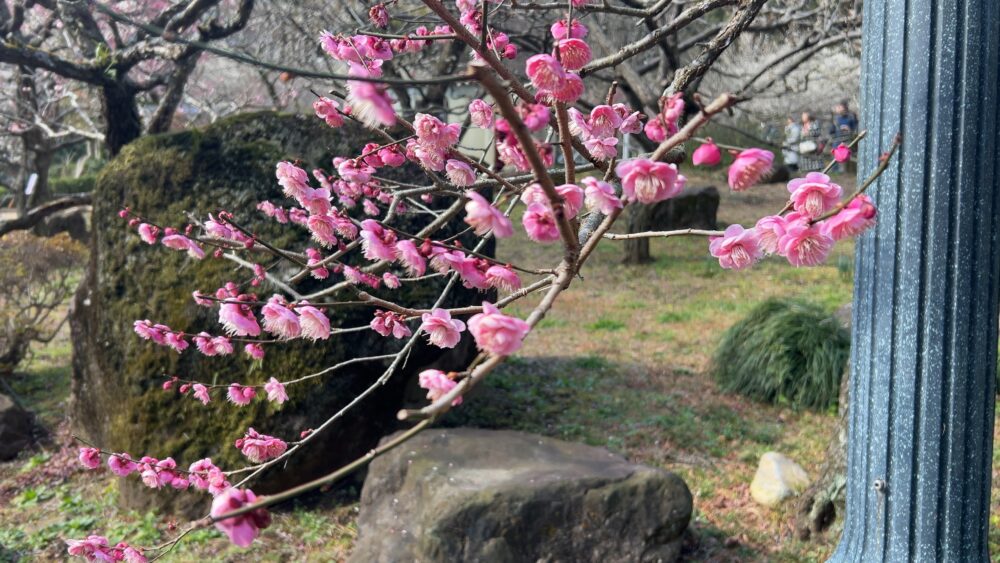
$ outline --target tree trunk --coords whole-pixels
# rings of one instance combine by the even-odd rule
[[[624,239],[623,258],[623,264],[634,265],[649,263],[653,261],[650,251],[649,238],[644,238]],[[627,233],[637,233],[650,229],[651,215],[654,205],[631,205],[627,218]]]
[[[14,196],[19,218],[35,205],[46,200],[48,196],[48,172],[53,159],[51,143],[39,127],[32,124],[21,136],[22,147],[21,164],[21,172],[18,176],[17,184],[14,188]],[[34,71],[25,67],[18,67],[16,76],[17,84],[18,117],[24,122],[33,124],[38,117],[40,109],[38,104]],[[25,194],[28,179],[33,173],[37,175],[32,194]]]
[[[103,85],[101,98],[103,115],[106,129],[105,142],[111,156],[117,155],[121,148],[142,134],[142,123],[137,107],[135,90],[119,82]]]

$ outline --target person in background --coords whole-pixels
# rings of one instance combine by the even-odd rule
[[[848,102],[845,100],[834,106],[834,112],[833,125],[836,129],[837,134],[843,136],[852,137],[856,134],[858,127],[858,120],[856,114],[849,110]]]
[[[802,130],[800,125],[796,122],[792,116],[788,116],[784,131],[784,138],[782,151],[782,155],[784,163],[789,169],[793,173],[797,172],[799,167],[799,146],[802,136]]]
[[[833,114],[832,121],[830,125],[830,135],[831,139],[830,146],[831,150],[841,144],[849,144],[858,131],[858,122],[856,114],[849,110],[848,100],[844,100],[833,107]],[[838,173],[843,173],[845,169],[842,163],[836,163],[833,170]]]
[[[803,112],[801,116],[801,139],[798,146],[800,155],[799,164],[800,169],[806,172],[819,170],[823,168],[824,164],[822,154],[822,131],[819,123],[813,120],[812,115],[808,112]]]

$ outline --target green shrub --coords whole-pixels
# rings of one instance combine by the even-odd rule
[[[745,318],[735,324],[724,334],[713,359],[712,374],[723,390],[742,394],[754,399],[774,403],[786,403],[806,408],[826,409],[836,405],[841,378],[849,356],[850,336],[837,320],[817,305],[806,302],[771,299],[754,308]]]
[[[92,192],[97,176],[96,174],[90,174],[75,178],[67,176],[52,178],[49,181],[50,192],[55,196],[71,194]]]

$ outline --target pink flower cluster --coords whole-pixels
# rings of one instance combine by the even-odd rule
[[[372,330],[385,337],[392,336],[397,339],[401,339],[409,336],[413,333],[406,324],[406,318],[397,313],[389,311],[377,310],[370,324]]]
[[[190,257],[201,260],[206,256],[204,249],[194,240],[189,237],[193,227],[189,224],[182,235],[176,228],[168,227],[162,229],[157,226],[143,221],[137,217],[131,217],[131,211],[127,208],[119,210],[119,216],[128,220],[129,227],[135,228],[141,240],[151,246],[159,241],[164,247],[187,252]]]
[[[144,554],[142,548],[130,546],[127,542],[120,542],[114,546],[110,546],[107,537],[96,535],[90,535],[84,540],[66,540],[68,555],[82,557],[90,561],[123,561],[127,563],[147,563],[148,559]]]
[[[521,192],[520,199],[527,207],[522,217],[522,224],[530,239],[544,243],[556,241],[560,238],[556,215],[551,201],[539,184],[531,184]],[[585,198],[584,190],[575,184],[564,184],[555,187],[556,194],[562,198],[562,208],[567,220],[575,217],[583,207]]]
[[[581,78],[577,72],[591,60],[591,48],[582,38],[588,33],[586,27],[573,20],[571,27],[567,28],[565,22],[558,22],[552,26],[551,32],[555,40],[554,54],[540,54],[529,57],[526,63],[526,72],[532,84],[538,90],[539,99],[551,99],[566,103],[573,103],[583,94],[584,86]]]
[[[265,331],[280,339],[307,338],[313,340],[327,339],[330,334],[330,320],[325,314],[305,301],[292,305],[279,295],[273,295],[261,309],[261,314]],[[251,304],[256,300],[256,295],[239,293],[238,287],[231,282],[216,291],[215,299],[219,301],[219,321],[228,334],[240,337],[258,337],[262,332]],[[187,349],[189,345],[185,334],[162,324],[155,324],[148,320],[138,320],[133,323],[134,331],[142,338],[173,349],[179,353]],[[197,349],[206,356],[230,355],[235,350],[230,336],[214,336],[204,331],[192,337]],[[264,351],[260,343],[247,343],[243,350],[254,359],[263,359]],[[213,302],[198,292],[194,292],[194,298],[200,305],[211,306]]]
[[[247,430],[244,437],[237,439],[234,444],[237,449],[240,449],[242,454],[254,463],[261,463],[278,457],[285,453],[287,449],[287,443],[278,438],[258,433],[252,427]]]
[[[831,216],[826,217],[837,208],[842,191],[841,187],[831,182],[829,177],[820,173],[809,173],[806,177],[793,180],[788,184],[794,211],[785,215],[768,216],[759,220],[753,229],[744,229],[738,225],[730,225],[722,236],[710,238],[710,253],[719,259],[722,267],[729,269],[742,269],[750,266],[767,254],[775,254],[785,257],[793,266],[817,266],[825,261],[836,241],[859,234],[875,224],[876,209],[868,195],[858,195]]]
[[[230,486],[226,479],[225,474],[207,458],[191,464],[187,472],[178,469],[175,461],[170,456],[162,460],[148,456],[135,460],[126,452],[116,454],[108,454],[107,465],[114,474],[123,477],[138,472],[142,481],[148,487],[158,489],[169,486],[175,489],[183,490],[193,486],[197,489],[216,495]],[[99,467],[102,453],[95,448],[81,447],[79,451],[79,459],[86,468],[95,469]]]
[[[439,119],[429,114],[419,113],[415,116],[413,123],[416,138],[407,140],[406,155],[410,160],[418,163],[426,169],[438,172],[445,171],[449,177],[456,185],[463,186],[471,185],[475,180],[475,173],[469,165],[456,158],[449,158],[452,148],[458,141],[461,135],[461,125],[457,123],[446,124]]]
[[[642,128],[642,114],[638,112],[632,112],[630,107],[624,104],[617,103],[613,105],[599,105],[593,108],[589,115],[585,115],[575,108],[568,109],[570,132],[581,139],[592,156],[599,160],[609,160],[617,156],[618,133],[623,135],[638,133]]]
[[[678,123],[684,112],[685,105],[682,93],[677,93],[661,100],[661,112],[649,119],[644,128],[644,131],[647,137],[654,142],[660,143],[678,132]]]
[[[482,16],[480,2],[473,0],[456,0],[456,5],[460,12],[460,21],[465,29],[474,35],[479,36],[482,32]],[[505,33],[490,27],[486,34],[487,40],[486,48],[499,58],[504,59],[515,59],[518,52],[516,45],[510,43],[509,38]],[[477,51],[473,53],[474,60],[481,60],[481,57]]]

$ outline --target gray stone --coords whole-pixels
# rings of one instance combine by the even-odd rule
[[[753,499],[764,506],[772,507],[776,506],[786,499],[803,490],[809,485],[809,478],[804,469],[791,459],[777,452],[767,452],[761,457],[758,468],[750,486],[750,492]]]
[[[359,521],[359,539],[350,559],[351,563],[384,563],[404,561],[575,562],[672,562],[679,557],[681,538],[692,514],[692,497],[685,483],[673,473],[630,463],[606,450],[519,432],[457,428],[429,430],[372,462],[363,490]]]
[[[63,210],[55,213],[46,218],[32,229],[35,235],[48,237],[65,232],[74,240],[85,242],[89,240],[90,228],[91,206],[87,205]]]
[[[717,225],[717,213],[720,200],[720,196],[717,188],[712,186],[686,188],[677,196],[645,207],[649,208],[647,228],[651,230],[670,230],[687,228],[704,229],[715,229]]]
[[[33,415],[28,411],[22,408],[7,395],[0,394],[0,461],[7,461],[15,458],[23,450],[33,443]]]
[[[792,173],[788,166],[784,165],[780,165],[772,168],[772,170],[762,178],[761,183],[787,183],[792,177]]]
[[[627,215],[627,232],[634,233],[655,230],[672,230],[689,228],[700,229],[717,229],[717,213],[720,201],[719,191],[713,186],[685,188],[678,196],[651,205],[631,206]],[[649,238],[625,239],[623,246],[623,261],[627,264],[640,264],[652,261]]]

